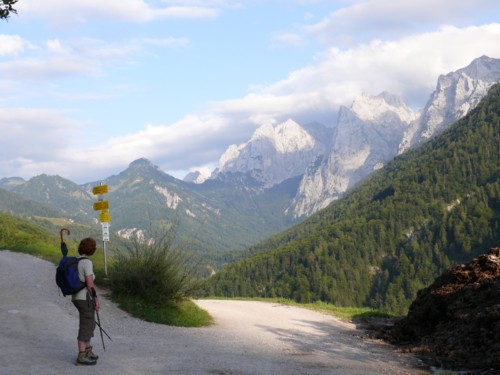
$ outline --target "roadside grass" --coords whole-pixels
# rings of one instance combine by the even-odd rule
[[[161,307],[154,306],[146,304],[139,299],[129,296],[111,296],[111,299],[117,303],[119,307],[128,312],[133,316],[146,321],[162,324],[180,327],[203,327],[211,325],[213,321],[212,317],[204,310],[199,307],[191,300],[185,300]]]
[[[52,244],[42,243],[32,242],[34,243],[25,244],[10,248],[11,251],[23,253],[42,258],[55,264],[57,264],[61,257],[61,253],[58,247]]]
[[[302,305],[298,305],[312,310],[328,314],[344,320],[349,320],[367,318],[392,318],[397,316],[379,310],[363,307],[340,307],[320,301],[315,302]]]

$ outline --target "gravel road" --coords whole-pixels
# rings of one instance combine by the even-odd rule
[[[93,342],[95,351],[101,357],[95,367],[73,366],[77,351],[76,340],[78,321],[76,311],[69,298],[59,294],[54,280],[55,266],[47,261],[28,255],[0,250],[0,374],[34,374],[38,375],[89,374],[213,374],[225,375],[276,374],[330,374],[335,375],[422,374],[421,362],[411,355],[398,353],[391,346],[368,339],[352,325],[326,315],[300,308],[271,303],[244,301],[200,300],[196,302],[214,317],[215,325],[203,328],[178,328],[149,323],[133,318],[105,298],[101,298],[101,324],[114,341],[105,340],[106,349],[104,353],[98,330]]]

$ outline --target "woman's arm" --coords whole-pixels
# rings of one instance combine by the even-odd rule
[[[85,282],[88,290],[94,301],[96,310],[98,313],[100,306],[99,300],[98,298],[95,289],[94,284],[94,280],[93,275],[90,275],[85,277]]]

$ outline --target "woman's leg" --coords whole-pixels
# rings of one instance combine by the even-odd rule
[[[79,300],[72,301],[79,312],[79,328],[77,341],[79,353],[77,361],[77,364],[81,364],[90,365],[95,364],[98,357],[92,353],[90,357],[88,348],[91,347],[90,343],[91,337],[93,337],[95,326],[95,310],[92,302],[88,297],[87,301]]]

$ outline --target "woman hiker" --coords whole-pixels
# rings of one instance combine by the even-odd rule
[[[79,279],[87,286],[78,292],[72,295],[72,301],[79,313],[79,328],[77,340],[79,353],[75,365],[96,365],[98,357],[92,350],[91,339],[94,335],[94,331],[96,326],[95,319],[95,312],[99,312],[100,304],[94,286],[94,275],[92,262],[88,257],[93,255],[96,250],[96,241],[92,238],[88,237],[81,240],[78,249],[79,256],[78,269]],[[61,230],[61,249],[64,255],[67,251],[67,247],[63,240]]]

